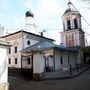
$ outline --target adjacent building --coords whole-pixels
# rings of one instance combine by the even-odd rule
[[[9,88],[8,77],[8,56],[7,58],[8,49],[11,45],[11,44],[5,41],[1,40],[0,41],[0,61],[1,59],[0,64],[0,90],[8,90],[9,89],[8,86]]]

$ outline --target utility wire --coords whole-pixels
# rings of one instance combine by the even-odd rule
[[[73,6],[78,12],[88,25],[90,26],[90,25],[87,21],[80,13],[75,6],[71,3]]]
[[[64,30],[62,29],[40,29],[43,30],[55,30],[53,31],[58,30]]]

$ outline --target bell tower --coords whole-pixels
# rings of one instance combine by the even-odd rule
[[[70,0],[69,0],[68,5],[68,9],[66,9],[66,10],[62,17],[63,27],[63,32],[61,32],[61,44],[62,42],[63,46],[68,47],[74,47],[78,46],[83,47],[85,46],[84,37],[84,31],[82,30],[81,21],[81,15],[80,14],[73,5]]]

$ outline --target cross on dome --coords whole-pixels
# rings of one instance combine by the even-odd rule
[[[71,4],[72,4],[70,0],[68,0],[68,8],[70,8]]]

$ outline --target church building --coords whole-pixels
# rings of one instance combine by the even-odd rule
[[[84,39],[84,33],[81,26],[81,16],[79,12],[73,7],[71,2],[68,2],[68,8],[65,12],[62,17],[63,25],[63,32],[61,32],[61,41],[62,45],[63,46],[54,44],[54,40],[43,36],[41,35],[37,35],[36,32],[35,26],[33,22],[33,19],[34,15],[30,12],[32,11],[27,11],[25,15],[26,15],[26,22],[27,22],[24,30],[21,30],[11,34],[0,37],[10,42],[12,46],[9,49],[8,55],[8,59],[9,67],[14,68],[18,68],[22,70],[25,69],[29,69],[29,72],[31,69],[32,76],[30,76],[34,79],[36,79],[38,77],[40,79],[45,78],[44,72],[58,72],[68,70],[71,68],[69,67],[75,68],[77,64],[80,64],[81,62],[82,57],[82,53],[80,50],[80,48],[85,46]]]

